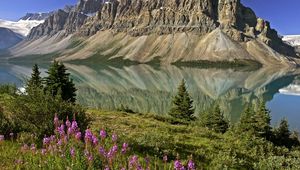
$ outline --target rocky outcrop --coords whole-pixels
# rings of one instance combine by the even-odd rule
[[[39,38],[43,36],[52,36],[57,33],[63,30],[65,32],[65,36],[69,35],[77,31],[85,22],[87,18],[100,10],[100,7],[103,2],[102,0],[80,0],[77,6],[65,6],[65,8],[52,13],[45,21],[45,23],[38,26],[33,29],[32,30],[28,37],[28,39],[35,39]]]
[[[269,22],[257,17],[251,9],[246,7],[241,4],[240,0],[124,0],[80,0],[75,9],[68,12],[61,10],[52,15],[42,24],[32,30],[29,36],[31,40],[46,36],[52,36],[63,31],[64,36],[72,34],[79,35],[85,39],[84,46],[76,47],[61,54],[60,59],[66,60],[81,59],[85,59],[97,54],[108,57],[109,59],[119,57],[140,62],[149,62],[158,57],[162,63],[171,63],[179,61],[193,61],[204,60],[219,61],[226,60],[232,61],[236,59],[248,59],[255,60],[267,65],[268,63],[289,63],[285,65],[295,64],[297,59],[292,57],[297,57],[294,48],[284,43],[277,34],[276,30],[272,29]],[[89,14],[97,12],[94,16]]]
[[[110,0],[102,4],[97,16],[87,22],[82,27],[80,32],[84,35],[90,36],[101,30],[111,29],[116,32],[125,32],[132,36],[140,36],[152,34],[164,35],[167,34],[172,34],[180,32],[189,32],[200,35],[209,33],[219,27],[229,36],[236,41],[245,42],[255,39],[259,39],[277,51],[285,55],[295,56],[293,49],[289,46],[284,44],[278,36],[276,31],[270,27],[270,23],[260,18],[257,18],[254,12],[249,8],[243,6],[240,2],[240,0],[200,0],[154,0],[150,1],[146,0]]]
[[[66,36],[73,33],[80,28],[80,27],[84,22],[87,17],[87,16],[81,13],[75,12],[77,11],[72,11],[68,13],[63,10],[59,10],[47,18],[43,24],[38,25],[38,26],[33,28],[28,36],[28,39],[36,39],[43,36],[52,36],[61,31],[64,30]]]
[[[54,13],[55,12],[50,12],[48,13],[28,13],[24,16],[21,18],[19,19],[22,20],[44,20],[48,18],[48,17]]]
[[[23,38],[21,35],[20,35],[16,33],[9,29],[0,27],[0,49],[6,49],[11,47],[15,45],[24,39]]]
[[[85,14],[90,14],[97,13],[100,9],[101,4],[104,3],[104,0],[79,0],[77,7],[77,11],[81,12]]]

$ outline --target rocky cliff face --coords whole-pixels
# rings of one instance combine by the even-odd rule
[[[243,6],[240,2],[240,0],[151,0],[110,0],[102,4],[97,16],[93,20],[86,23],[81,29],[81,33],[85,35],[93,35],[99,30],[111,29],[117,32],[125,32],[133,36],[139,36],[153,34],[153,33],[161,35],[166,34],[171,34],[181,32],[189,32],[201,35],[208,33],[219,27],[229,36],[236,41],[246,42],[252,39],[259,39],[279,52],[289,55],[294,55],[292,48],[284,44],[278,36],[276,31],[270,27],[270,23],[260,18],[256,17],[255,13],[249,8]]]
[[[51,12],[47,13],[28,13],[24,16],[21,18],[19,19],[22,20],[38,20],[38,21],[47,19],[48,17],[54,13],[55,12]]]
[[[65,8],[52,13],[45,21],[45,23],[40,25],[33,29],[32,30],[28,37],[28,39],[36,39],[43,36],[52,36],[57,33],[61,31],[64,31],[66,36],[73,33],[79,29],[84,23],[88,16],[99,11],[102,0],[80,0],[78,4],[75,6],[65,6]]]
[[[28,36],[28,39],[36,39],[45,35],[52,36],[61,31],[65,31],[65,35],[68,35],[75,32],[84,22],[87,17],[87,16],[81,13],[75,12],[77,11],[72,11],[68,13],[63,10],[58,10],[58,11],[48,17],[43,24],[38,25],[38,26],[33,28]]]
[[[107,45],[109,41],[112,47],[107,47],[103,53],[111,55],[114,54],[133,60],[137,60],[141,62],[147,62],[157,56],[164,58],[165,62],[169,63],[187,59],[192,60],[215,60],[252,59],[256,60],[261,56],[271,56],[276,60],[280,61],[287,60],[283,56],[296,56],[295,50],[291,47],[283,42],[275,30],[270,27],[270,23],[256,16],[252,10],[242,5],[240,0],[80,0],[74,10],[66,11],[60,10],[51,16],[42,24],[32,30],[28,39],[37,39],[43,36],[51,36],[59,32],[63,31],[65,35],[74,34],[89,37],[86,44],[91,44],[90,48],[96,48]],[[262,57],[259,62],[267,62],[268,59]],[[87,51],[82,51],[84,58],[89,57],[85,55]],[[175,54],[182,57],[170,57]],[[90,55],[91,49],[86,49]],[[160,43],[155,40],[161,39]],[[103,45],[102,40],[106,40]],[[160,49],[162,47],[167,49]],[[153,51],[146,51],[149,49]],[[68,59],[72,60],[69,56]]]

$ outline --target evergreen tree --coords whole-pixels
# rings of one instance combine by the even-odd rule
[[[42,84],[42,79],[40,75],[42,73],[39,70],[39,68],[37,64],[35,64],[32,69],[32,71],[31,78],[28,80],[26,88],[27,93],[30,94],[34,93],[36,90],[41,89],[43,85]]]
[[[61,97],[64,101],[68,101],[74,103],[76,100],[76,88],[71,78],[70,80],[70,75],[67,71],[66,67],[61,63],[57,62],[59,61],[54,61],[52,65],[50,67],[47,73],[48,73],[48,77],[45,78],[45,90],[47,91],[54,96],[58,95],[62,96]]]
[[[222,113],[219,105],[215,105],[211,111],[203,113],[200,117],[201,120],[200,121],[202,125],[203,126],[209,129],[219,133],[224,133],[228,130],[229,126],[229,122],[225,119],[224,114]]]
[[[266,107],[265,102],[260,101],[258,107],[255,111],[252,106],[248,106],[242,114],[238,125],[238,129],[240,133],[245,133],[243,132],[250,133],[257,137],[262,137],[267,139],[271,139],[272,135],[270,123],[271,119],[270,116],[270,112]]]
[[[271,135],[271,129],[270,122],[271,120],[270,115],[270,111],[267,109],[264,101],[261,101],[259,104],[258,109],[253,117],[254,121],[253,124],[254,131],[257,136],[264,137],[267,139],[270,139]]]
[[[246,132],[252,132],[252,134],[254,130],[253,126],[255,121],[253,116],[254,116],[255,113],[253,109],[249,104],[241,115],[240,120],[237,127],[238,129],[241,133]]]
[[[291,132],[290,133],[289,128],[288,121],[286,119],[282,119],[284,120],[281,120],[279,127],[275,130],[275,139],[277,139],[273,142],[275,142],[279,145],[281,146],[286,144],[286,142],[288,142],[290,138]]]
[[[183,119],[189,121],[194,120],[194,115],[193,101],[190,96],[187,90],[184,79],[182,80],[178,88],[178,92],[176,96],[174,96],[172,104],[172,108],[170,109],[169,114],[170,115],[176,118]]]

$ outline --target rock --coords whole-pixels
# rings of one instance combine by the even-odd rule
[[[37,39],[43,36],[52,36],[62,31],[67,36],[71,34],[80,35],[90,40],[99,33],[99,35],[108,36],[106,43],[111,40],[111,45],[116,46],[118,40],[123,42],[117,47],[110,47],[113,52],[109,54],[116,54],[119,49],[124,47],[124,43],[129,46],[118,54],[127,54],[129,59],[140,61],[148,61],[155,56],[167,56],[164,62],[169,63],[186,58],[193,60],[202,59],[199,55],[190,51],[191,44],[198,48],[203,48],[200,46],[196,46],[197,42],[202,42],[204,36],[207,40],[206,43],[216,43],[215,39],[206,37],[208,35],[215,35],[217,31],[225,41],[221,44],[227,47],[226,43],[237,45],[229,52],[220,52],[216,54],[212,51],[206,50],[206,54],[213,54],[214,59],[234,60],[231,56],[240,59],[239,55],[245,55],[240,58],[248,58],[251,56],[265,64],[267,60],[261,59],[259,55],[266,54],[274,59],[274,63],[280,60],[285,62],[287,60],[282,59],[282,55],[297,57],[294,48],[284,43],[277,34],[276,30],[272,29],[269,22],[257,17],[251,9],[242,5],[240,0],[80,0],[76,7],[72,10],[65,11],[59,10],[52,15],[42,24],[33,29],[28,38],[31,39]],[[163,40],[171,44],[161,44],[165,42],[157,42],[153,37]],[[145,46],[151,46],[153,51],[146,51]],[[164,47],[168,49],[160,49],[161,53],[156,52],[159,47]],[[152,55],[146,59],[140,54]],[[100,39],[92,41],[91,44],[96,44]],[[177,58],[172,55],[182,56]],[[124,38],[118,39],[114,37],[122,37]],[[87,57],[84,52],[82,56]],[[125,42],[126,40],[135,42]],[[254,49],[257,47],[264,49]],[[244,48],[242,51],[238,48]],[[112,33],[112,37],[108,32]],[[104,45],[99,43],[99,46]],[[176,51],[179,49],[183,51]]]
[[[36,39],[43,36],[52,36],[61,31],[64,30],[66,35],[68,35],[74,33],[84,22],[87,17],[87,16],[81,13],[75,12],[77,11],[72,11],[68,13],[63,10],[59,10],[53,14],[48,18],[47,18],[43,24],[38,25],[38,26],[33,28],[27,38],[30,40],[31,39]]]
[[[38,21],[47,19],[48,17],[54,13],[55,12],[50,12],[48,13],[28,13],[23,17],[19,19],[22,20],[38,20]]]

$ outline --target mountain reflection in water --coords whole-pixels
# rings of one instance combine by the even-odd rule
[[[119,108],[122,104],[137,112],[150,113],[148,112],[162,114],[168,112],[171,104],[172,98],[176,93],[179,82],[183,79],[185,79],[190,93],[194,101],[194,105],[196,109],[196,115],[210,108],[215,102],[219,103],[226,116],[233,122],[237,121],[241,113],[248,103],[255,103],[259,99],[263,99],[268,102],[272,100],[275,94],[279,93],[279,90],[283,90],[288,91],[289,85],[298,83],[298,76],[300,70],[284,68],[281,69],[263,68],[253,71],[240,71],[232,69],[220,69],[212,68],[208,69],[194,68],[181,68],[174,66],[167,66],[155,67],[148,65],[137,65],[118,67],[114,66],[92,65],[85,65],[65,63],[71,74],[78,89],[77,94],[78,102],[89,107],[111,110]],[[31,66],[21,66],[10,64],[0,67],[1,82],[8,81],[3,77],[6,69],[6,75],[15,75],[15,80],[8,76],[11,82],[17,83],[23,74],[29,76],[31,71]],[[43,72],[49,66],[41,66]]]

